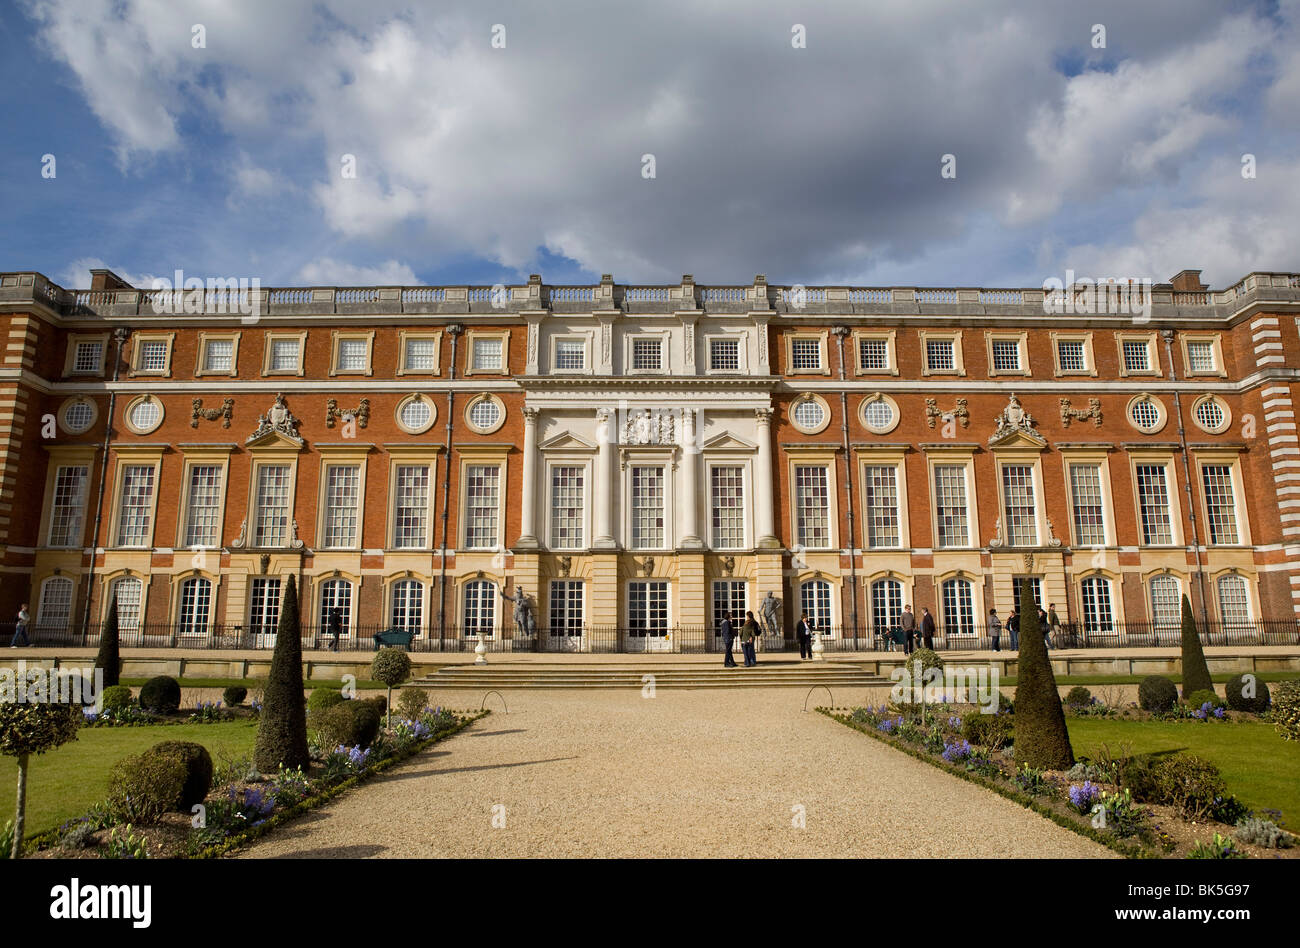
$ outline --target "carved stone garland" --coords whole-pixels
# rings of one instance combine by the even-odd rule
[[[205,410],[202,406],[202,398],[194,398],[192,402],[192,410],[191,427],[198,428],[200,419],[211,421],[223,419],[222,427],[228,429],[231,425],[234,402],[233,398],[224,398],[221,408],[210,408]]]

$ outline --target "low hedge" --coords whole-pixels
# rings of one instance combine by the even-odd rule
[[[142,708],[161,714],[175,713],[179,708],[181,699],[181,691],[179,683],[173,678],[169,676],[157,676],[147,681],[140,691],[140,704]]]

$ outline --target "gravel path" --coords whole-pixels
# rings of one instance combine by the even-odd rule
[[[242,858],[299,857],[1100,857],[1111,852],[981,788],[952,777],[813,712],[801,713],[803,695],[790,688],[740,691],[660,690],[654,699],[641,698],[640,691],[510,692],[510,714],[496,713],[332,803],[281,828],[239,854]],[[794,828],[795,806],[806,813],[806,828]],[[493,828],[494,809],[498,819],[504,812],[505,828]]]

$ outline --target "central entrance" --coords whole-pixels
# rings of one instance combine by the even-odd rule
[[[652,652],[671,651],[673,646],[670,633],[668,600],[669,582],[661,580],[632,581],[628,585],[628,624],[626,640],[628,652]]]

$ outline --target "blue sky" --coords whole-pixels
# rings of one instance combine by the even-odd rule
[[[182,268],[187,275],[258,278],[264,285],[513,282],[539,271],[548,282],[589,282],[610,271],[620,282],[673,282],[688,271],[701,283],[744,283],[761,271],[773,282],[1019,286],[1066,274],[1165,280],[1182,268],[1202,268],[1209,283],[1222,287],[1253,269],[1300,270],[1300,4],[1195,1],[869,4],[663,1],[649,6],[586,2],[346,3],[327,0],[22,0],[0,7],[0,93],[8,132],[0,143],[5,221],[0,270],[37,269],[64,285],[84,284],[88,267],[107,266],[140,284]],[[956,156],[956,178],[941,177],[943,154]],[[1256,176],[1241,176],[1244,154],[1255,155]],[[56,177],[41,176],[45,154],[55,156]],[[355,157],[356,177],[343,176],[344,155]],[[654,155],[655,177],[643,176],[644,154]],[[1105,28],[1105,48],[1093,47],[1097,24]]]

